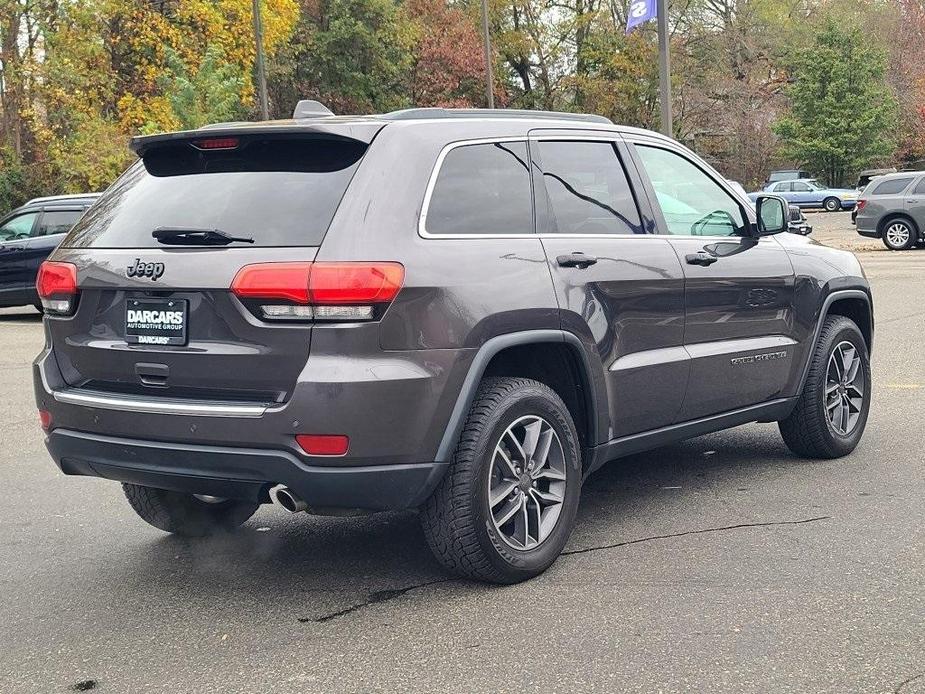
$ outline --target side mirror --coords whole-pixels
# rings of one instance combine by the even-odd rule
[[[757,226],[757,236],[765,236],[783,232],[788,229],[789,221],[789,203],[782,197],[771,195],[759,195],[756,200]]]

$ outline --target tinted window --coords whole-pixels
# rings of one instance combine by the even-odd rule
[[[87,212],[61,244],[66,247],[150,247],[158,245],[151,233],[159,227],[190,229],[218,229],[231,235],[253,238],[255,246],[319,246],[366,148],[361,142],[307,139],[247,140],[234,150],[201,151],[185,143],[153,151],[116,181]]]
[[[532,203],[526,145],[523,141],[459,146],[450,150],[445,157],[439,171],[426,213],[425,229],[432,234],[504,234],[533,232]]]
[[[908,177],[906,178],[900,178],[883,181],[874,188],[872,192],[873,195],[879,195],[898,194],[904,190],[912,179]]]
[[[538,144],[542,163],[543,178],[552,209],[552,231],[569,234],[622,234],[643,233],[640,217],[627,176],[612,144],[604,142],[544,142]]]
[[[925,194],[925,178],[922,178],[914,190],[914,194]]]
[[[667,225],[667,232],[674,235],[717,236],[728,236],[743,232],[745,228],[745,219],[738,203],[710,177],[692,162],[676,153],[660,148],[637,145],[637,150],[655,190],[658,202]]]
[[[83,213],[83,210],[62,210],[58,211],[47,211],[43,213],[38,230],[36,234],[38,236],[66,233],[71,229]]]
[[[0,241],[24,239],[29,237],[36,218],[37,218],[38,212],[19,215],[8,220],[0,227]]]

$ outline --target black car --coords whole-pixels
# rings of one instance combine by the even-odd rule
[[[78,220],[100,195],[98,194],[86,194],[36,198],[9,213],[0,220],[0,308],[33,304],[41,310],[35,284],[40,265],[57,246]]]
[[[574,527],[583,479],[612,459],[749,422],[778,422],[785,443],[800,457],[836,458],[851,453],[863,435],[870,401],[873,318],[869,284],[856,257],[787,231],[789,207],[780,196],[760,195],[754,205],[697,155],[668,137],[582,114],[423,109],[368,116],[335,116],[312,109],[307,117],[271,123],[235,124],[137,138],[132,144],[140,159],[91,208],[42,268],[39,279],[48,341],[34,364],[34,388],[49,451],[64,473],[120,481],[131,506],[144,521],[167,532],[190,535],[232,530],[271,500],[288,511],[339,515],[390,509],[419,509],[427,542],[448,571],[507,584],[537,575],[557,558]]]

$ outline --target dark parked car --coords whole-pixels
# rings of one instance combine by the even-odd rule
[[[0,307],[31,305],[40,306],[35,284],[39,267],[96,198],[99,194],[86,194],[37,198],[14,210],[0,220]]]
[[[795,234],[806,235],[812,233],[812,226],[808,224],[808,220],[800,208],[794,205],[789,205],[789,216],[788,231]]]
[[[889,250],[908,250],[923,241],[922,233],[925,228],[925,171],[906,171],[880,176],[874,179],[863,192],[858,202],[855,222],[857,231],[862,236],[881,239]]]
[[[774,182],[811,178],[813,174],[801,169],[785,169],[783,170],[776,170],[771,172],[764,184],[764,187]]]
[[[896,168],[892,167],[890,168],[870,169],[861,171],[858,176],[856,187],[858,191],[863,191],[875,177],[897,172]]]
[[[313,116],[277,123],[243,124],[137,138],[132,145],[140,158],[73,229],[39,274],[48,342],[33,366],[35,391],[49,451],[63,472],[122,481],[128,502],[145,521],[168,532],[193,535],[235,528],[271,499],[289,511],[332,514],[418,508],[429,546],[450,572],[504,584],[538,575],[556,559],[573,529],[583,480],[610,459],[754,421],[778,421],[785,442],[797,455],[833,459],[855,449],[868,419],[873,321],[869,285],[855,256],[787,232],[788,207],[780,197],[759,196],[755,207],[691,151],[658,133],[615,125],[600,117],[535,112],[414,110],[364,117]]]

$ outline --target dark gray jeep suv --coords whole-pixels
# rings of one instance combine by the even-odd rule
[[[63,472],[119,480],[135,512],[167,532],[195,535],[238,527],[264,502],[320,515],[418,507],[428,542],[444,566],[464,576],[508,584],[537,575],[556,559],[573,529],[583,479],[607,461],[674,441],[754,421],[778,421],[785,443],[800,456],[831,458],[851,452],[863,434],[870,402],[873,319],[869,286],[854,256],[787,233],[787,203],[762,195],[755,208],[697,156],[667,137],[589,116],[533,112],[414,110],[364,117],[339,117],[310,112],[286,122],[213,126],[196,131],[141,137],[132,144],[141,159],[113,184],[44,265],[37,285],[46,311],[46,346],[35,362],[35,391],[49,451]]]

